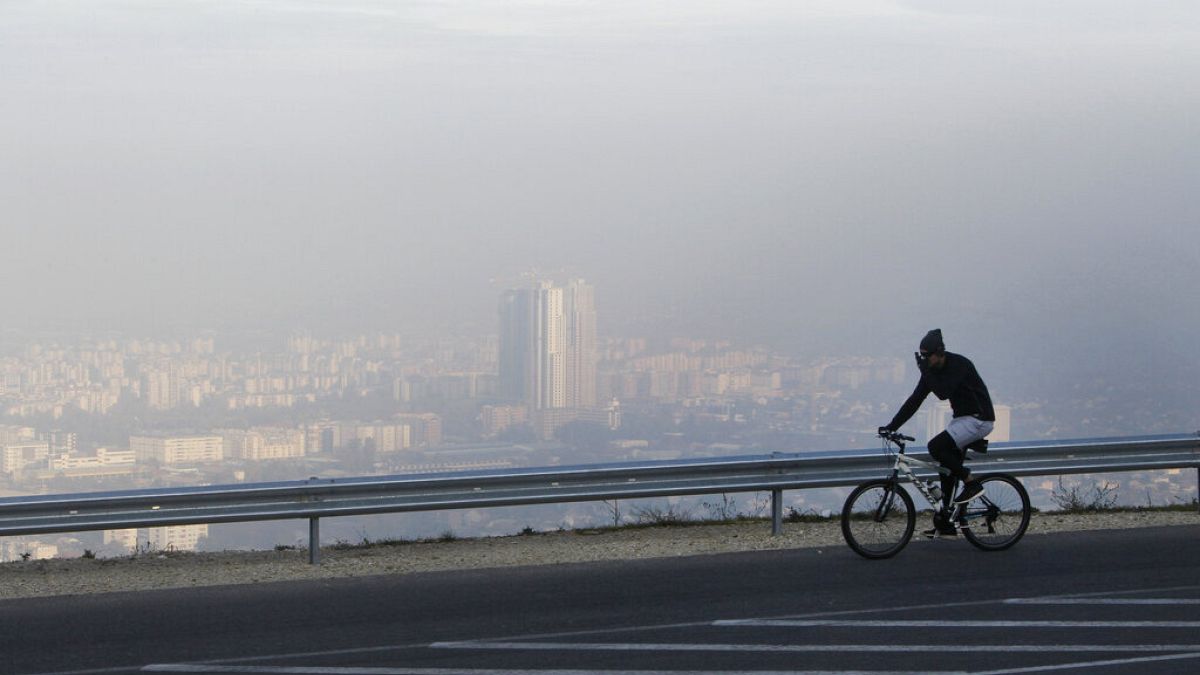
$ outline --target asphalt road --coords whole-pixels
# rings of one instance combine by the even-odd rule
[[[845,548],[729,554],[629,562],[584,564],[0,601],[0,672],[16,675],[106,673],[248,673],[326,675],[502,675],[587,673],[978,672],[1195,673],[1200,664],[1200,526],[1028,536],[1011,551],[983,554],[961,541],[916,541],[892,561],[865,561]]]

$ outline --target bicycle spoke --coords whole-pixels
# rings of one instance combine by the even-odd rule
[[[881,480],[862,485],[852,493],[843,510],[842,519],[842,529],[848,544],[859,554],[869,558],[889,557],[899,551],[910,540],[915,520],[915,515],[910,497],[896,483]]]
[[[985,494],[963,511],[961,517],[967,528],[964,533],[971,543],[985,550],[1001,550],[1009,547],[1022,537],[1028,525],[1030,509],[1028,497],[1024,489],[1016,479],[1001,475],[982,478]]]

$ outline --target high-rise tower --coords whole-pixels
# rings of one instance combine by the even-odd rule
[[[566,360],[566,406],[576,408],[595,408],[597,400],[597,374],[596,319],[594,288],[581,280],[571,280],[564,289],[564,313],[567,329]]]
[[[529,287],[508,290],[501,295],[500,312],[499,378],[501,396],[510,402],[526,404],[532,410],[540,410],[594,407],[596,402],[596,315],[593,288],[582,280],[573,280],[562,286],[546,281],[539,281]]]
[[[540,409],[568,408],[566,395],[567,385],[567,335],[562,288],[555,287],[549,282],[541,282],[535,292],[536,296],[535,351],[536,368],[534,384],[533,408]]]
[[[535,295],[532,289],[513,289],[502,292],[499,310],[499,392],[502,399],[514,403],[523,403],[531,400],[534,389],[534,357]]]

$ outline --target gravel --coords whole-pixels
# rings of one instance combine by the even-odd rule
[[[0,599],[52,596],[357,576],[664,557],[759,550],[845,547],[837,521],[816,522],[786,523],[781,537],[771,536],[769,523],[762,522],[605,530],[578,530],[516,536],[322,549],[320,566],[308,565],[308,550],[151,553],[121,558],[20,561],[0,564]],[[1200,524],[1200,513],[1193,511],[1116,511],[1091,514],[1034,514],[1029,533]]]

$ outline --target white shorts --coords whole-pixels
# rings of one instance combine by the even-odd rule
[[[945,430],[952,438],[960,450],[971,443],[987,436],[993,429],[993,422],[981,420],[972,416],[954,417]]]

